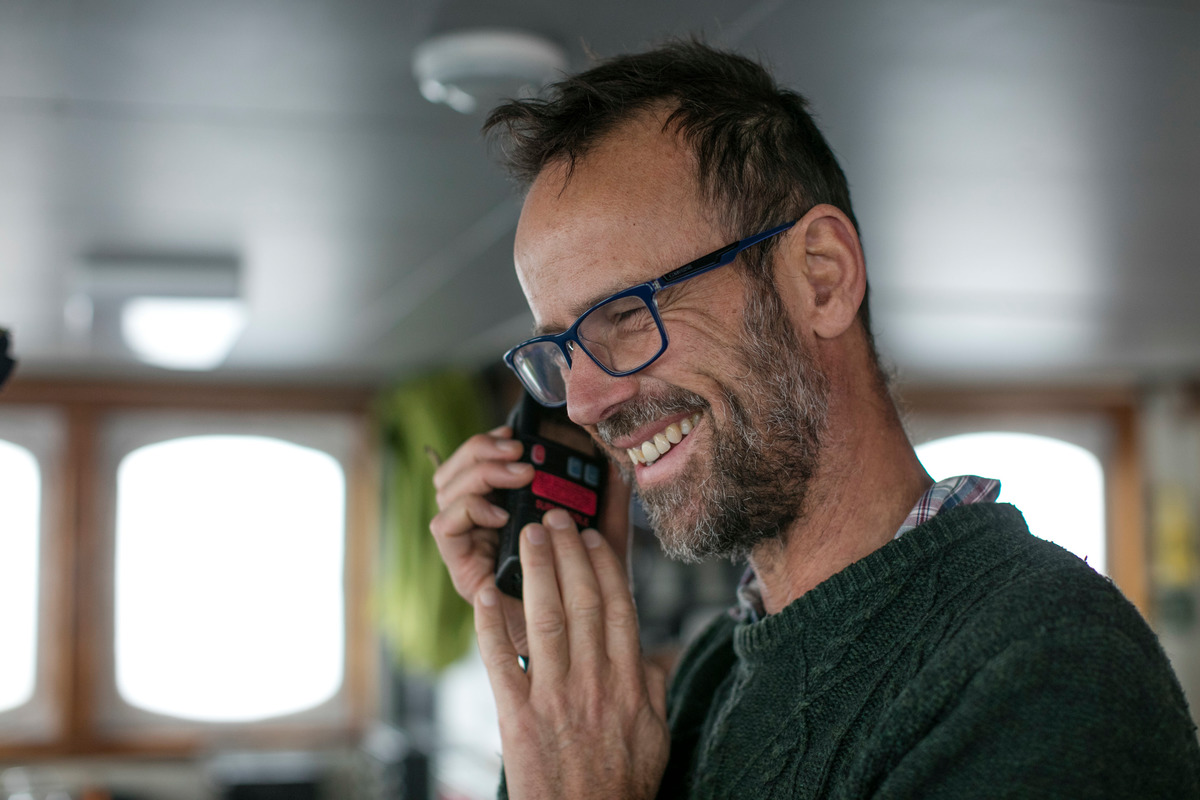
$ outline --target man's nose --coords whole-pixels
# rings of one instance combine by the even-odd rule
[[[597,365],[588,354],[576,345],[572,354],[572,365],[566,376],[567,402],[568,417],[577,424],[585,427],[594,425],[608,416],[611,410],[633,397],[637,392],[637,375],[618,377],[611,376]]]

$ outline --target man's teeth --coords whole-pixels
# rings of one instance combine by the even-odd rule
[[[641,446],[627,449],[627,453],[634,464],[653,464],[675,444],[677,444],[692,431],[699,421],[700,413],[696,412],[692,416],[668,425],[663,431],[658,433],[650,440],[643,442]]]

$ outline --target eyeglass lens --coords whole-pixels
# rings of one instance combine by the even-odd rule
[[[665,337],[649,307],[641,297],[629,296],[611,300],[593,309],[580,320],[577,330],[579,344],[599,363],[613,372],[622,373],[635,371],[653,360],[665,346]],[[557,404],[566,400],[566,374],[569,369],[561,351],[553,342],[534,342],[513,354],[514,365],[526,386],[542,403]]]
[[[624,372],[637,369],[652,359],[660,350],[663,342],[661,333],[653,315],[643,299],[637,296],[629,296],[608,301],[589,312],[580,322],[578,330],[581,345],[598,361],[615,372]]]
[[[547,405],[561,404],[566,398],[565,374],[569,369],[562,352],[554,342],[543,341],[526,345],[513,353],[512,360],[517,373],[528,390],[541,403]]]

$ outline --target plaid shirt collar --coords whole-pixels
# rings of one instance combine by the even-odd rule
[[[917,502],[893,537],[897,539],[906,533],[931,519],[938,514],[959,505],[981,502],[994,502],[1000,493],[1000,481],[971,475],[948,478],[937,482],[926,491]],[[740,621],[756,622],[765,616],[761,594],[756,576],[751,569],[747,569],[740,581],[737,590],[737,605],[730,609],[730,614]]]

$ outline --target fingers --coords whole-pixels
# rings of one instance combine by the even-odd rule
[[[612,661],[631,674],[639,668],[641,658],[636,611],[622,564],[611,547],[597,531],[590,529],[580,536],[566,511],[557,510],[546,513],[542,525],[530,525],[522,532],[521,557],[524,579],[525,620],[532,662],[537,665],[537,679],[555,680],[567,671],[589,665],[604,671]]]
[[[500,604],[501,594],[493,587],[485,587],[474,597],[474,616],[478,645],[482,660],[485,665],[500,715],[505,716],[529,694],[529,680],[518,661],[518,654],[512,643],[504,613]]]
[[[570,663],[566,631],[567,622],[561,597],[552,544],[545,525],[529,524],[520,532],[520,558],[523,576],[523,596],[526,630],[535,679],[554,684],[564,679]]]
[[[482,497],[476,496],[462,499],[433,518],[430,524],[430,530],[442,559],[448,570],[454,587],[463,598],[471,601],[481,586],[492,578],[499,536],[495,528],[503,525],[509,513],[493,505]]]
[[[636,609],[631,593],[625,567],[608,542],[596,531],[589,529],[582,534],[581,541],[585,548],[603,603],[603,627],[605,635],[604,646],[611,661],[628,667],[641,660],[641,652]]]
[[[501,527],[509,517],[508,511],[493,504],[480,495],[469,495],[459,499],[434,517],[430,524],[430,528],[444,557],[461,555],[459,548],[463,546],[470,547],[469,543],[461,534],[468,533],[477,528],[486,528],[493,529]]]
[[[435,493],[439,508],[445,508],[461,497],[471,495],[486,495],[495,489],[511,489],[529,484],[533,480],[534,470],[533,465],[523,462],[482,461],[473,464],[459,473],[446,477],[442,488]]]
[[[496,488],[515,488],[527,484],[533,477],[532,465],[517,462],[523,449],[522,443],[506,437],[509,432],[508,427],[500,427],[486,434],[479,434],[470,438],[462,445],[435,471],[433,480],[439,509],[445,512],[464,498],[487,495]],[[482,527],[495,527],[493,514],[489,518],[475,517]]]
[[[439,467],[435,470],[433,482],[438,494],[442,495],[458,479],[477,465],[493,462],[512,462],[519,458],[523,449],[521,442],[511,438],[511,430],[505,426],[486,433],[472,436],[465,442]]]
[[[488,435],[480,435],[471,439],[434,473],[434,482],[439,509],[446,509],[461,497],[475,495],[486,496],[495,489],[510,489],[527,485],[533,478],[534,470],[531,464],[515,460],[520,457],[523,447],[522,443],[516,440],[497,440]]]
[[[460,447],[435,471],[434,478],[439,512],[430,523],[430,529],[456,589],[466,600],[473,601],[475,593],[489,580],[493,570],[497,541],[496,529],[504,525],[509,513],[489,501],[487,495],[495,488],[513,488],[527,484],[532,479],[533,469],[530,465],[516,462],[522,451],[521,443],[507,438],[512,432],[505,426],[489,432],[472,437]]]
[[[554,510],[543,516],[550,533],[555,565],[566,615],[568,643],[573,659],[576,655],[600,661],[607,659],[605,644],[605,605],[593,566],[575,525],[569,514],[561,510]]]

